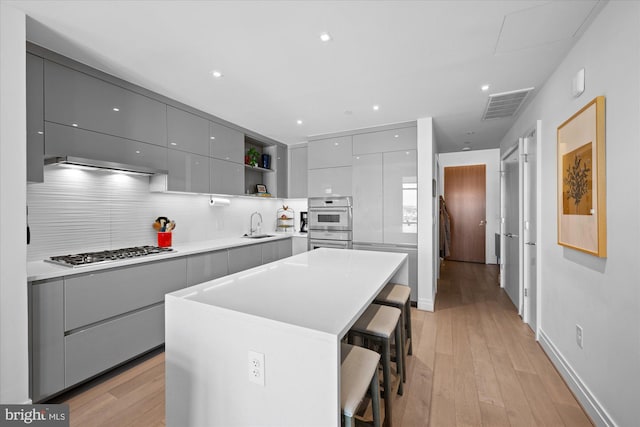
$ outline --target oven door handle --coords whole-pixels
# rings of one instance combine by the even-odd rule
[[[319,209],[311,209],[310,211],[313,213],[323,213],[321,214],[327,213],[331,213],[335,212],[342,213],[348,212],[348,208],[323,208]]]

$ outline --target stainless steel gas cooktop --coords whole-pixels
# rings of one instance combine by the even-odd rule
[[[174,251],[169,247],[142,246],[109,250],[68,255],[56,256],[51,257],[45,261],[69,267],[77,267],[127,259],[164,253]]]

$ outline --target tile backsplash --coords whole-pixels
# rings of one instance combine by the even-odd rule
[[[209,195],[149,192],[149,177],[98,170],[82,170],[53,166],[45,168],[45,183],[28,185],[27,194],[31,243],[28,247],[28,261],[41,260],[50,256],[134,246],[156,244],[156,233],[151,225],[158,216],[165,216],[176,221],[177,227],[173,234],[174,244],[241,235],[248,231],[250,214],[255,211],[261,212],[263,219],[262,232],[274,232],[276,224],[276,211],[284,203],[294,204],[301,209],[306,209],[306,200],[284,201],[280,199],[260,200],[243,197],[231,197],[229,206],[209,206]],[[296,219],[300,215],[296,209]]]

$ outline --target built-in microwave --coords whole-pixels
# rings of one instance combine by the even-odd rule
[[[352,198],[348,196],[344,197],[336,197],[308,198],[308,226],[309,230],[344,231],[351,231],[353,218],[352,213]]]

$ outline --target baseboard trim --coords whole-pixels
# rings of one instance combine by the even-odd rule
[[[539,331],[539,342],[543,349],[563,378],[593,422],[598,426],[614,427],[616,425],[612,419],[574,370],[551,340],[541,328]]]
[[[417,308],[420,310],[433,312],[434,310],[434,303],[432,299],[419,298],[417,304]]]

